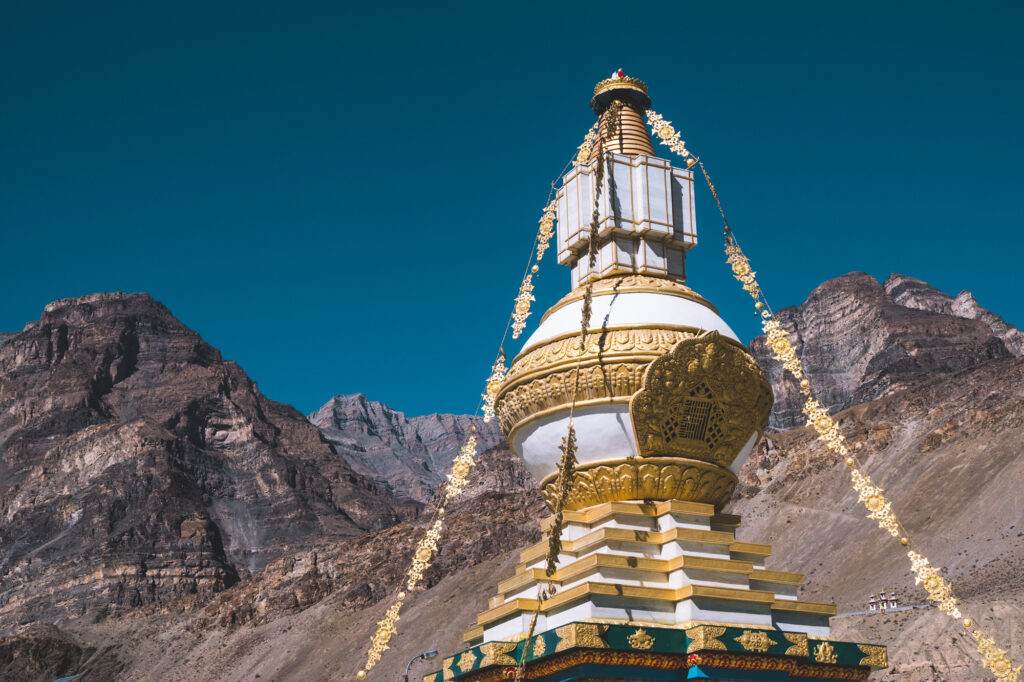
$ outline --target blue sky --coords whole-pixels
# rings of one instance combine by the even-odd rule
[[[940,3],[472,3],[206,2],[67,2],[7,0],[0,6],[0,330],[18,330],[52,299],[110,290],[147,291],[246,370],[268,396],[309,412],[337,393],[363,392],[409,414],[473,411],[516,291],[548,187],[594,119],[588,103],[593,85],[619,67],[648,82],[655,109],[673,121],[708,165],[734,225],[775,307],[800,303],[823,280],[857,269],[884,279],[893,270],[920,278],[954,295],[964,287],[1013,324],[1024,325],[1017,285],[1024,216],[1022,209],[1024,5],[1016,2]],[[689,284],[712,300],[745,340],[758,332],[748,301],[723,264],[719,222],[706,187],[697,186],[699,244],[687,260]],[[538,313],[568,288],[568,274],[549,253],[538,283]]]

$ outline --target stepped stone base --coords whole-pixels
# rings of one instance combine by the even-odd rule
[[[799,574],[764,569],[764,559],[771,553],[768,545],[737,541],[734,533],[741,520],[736,516],[716,513],[713,505],[679,501],[650,503],[630,501],[599,504],[580,511],[566,512],[557,571],[550,577],[545,575],[546,540],[523,551],[515,575],[499,583],[497,595],[490,600],[488,609],[478,615],[478,625],[463,635],[467,644],[524,639],[536,611],[536,633],[555,629],[573,622],[627,624],[687,628],[702,624],[774,629],[821,638],[829,637],[829,617],[835,614],[835,605],[798,600],[797,591],[804,578]],[[538,603],[538,593],[542,587],[555,594]]]

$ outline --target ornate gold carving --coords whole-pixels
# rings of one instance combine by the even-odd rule
[[[455,675],[453,668],[453,665],[455,661],[455,656],[444,658],[442,665],[442,675],[444,680],[452,680]]]
[[[1015,661],[1008,656],[1008,651],[997,646],[993,638],[981,630],[975,630],[971,633],[978,645],[977,652],[982,655],[984,666],[994,674],[998,682],[1020,682],[1022,667],[1013,668]]]
[[[525,327],[525,322],[530,313],[531,303],[536,300],[532,293],[533,289],[531,273],[527,273],[524,278],[518,295],[515,301],[514,309],[513,313],[512,334],[513,339],[518,339]]]
[[[868,476],[853,468],[851,474],[854,488],[859,494],[858,502],[862,503],[869,512],[868,518],[878,522],[879,527],[888,532],[894,537],[898,537],[900,533],[899,523],[892,509],[891,503],[887,500],[882,489],[874,485]]]
[[[631,647],[635,649],[646,650],[650,649],[654,643],[654,638],[646,632],[643,628],[639,628],[631,635],[627,639],[627,640]]]
[[[738,642],[747,650],[762,653],[767,652],[776,642],[768,636],[766,632],[762,631],[757,631],[745,630],[742,635],[734,639]]]
[[[576,383],[576,368],[547,375],[513,388],[500,396],[497,408],[500,425],[507,438],[511,440],[514,429],[526,420],[546,410],[569,406],[572,402],[573,387]],[[634,393],[641,384],[643,373],[650,360],[646,359],[637,363],[618,362],[605,365],[583,368],[580,373],[577,395],[577,406],[587,401],[611,399],[617,397],[624,399]]]
[[[492,665],[517,665],[516,659],[508,654],[515,651],[517,647],[516,642],[491,642],[481,646],[480,650],[484,655],[480,663],[481,668]]]
[[[593,296],[622,293],[656,293],[686,298],[709,308],[717,313],[717,309],[711,303],[689,287],[679,282],[665,278],[636,274],[630,274],[605,277],[594,281],[592,290]],[[575,301],[583,299],[585,294],[585,287],[581,286],[572,290],[547,311],[542,318],[542,322],[549,315],[556,310]]]
[[[607,643],[603,640],[603,635],[608,629],[607,625],[587,623],[571,623],[555,630],[559,640],[555,650],[557,652],[576,647],[593,648],[607,648]]]
[[[468,672],[473,669],[475,663],[478,660],[472,649],[471,649],[464,652],[460,657],[457,666],[463,673]]]
[[[736,476],[724,468],[701,461],[677,458],[631,458],[615,461],[578,464],[565,510],[577,510],[606,502],[628,500],[681,500],[705,503],[720,506],[729,499],[737,483]],[[558,495],[556,475],[551,474],[540,483],[541,494],[550,508]]]
[[[423,676],[423,682],[440,682],[441,679],[443,679],[440,672],[434,672]]]
[[[568,367],[576,367],[578,363],[607,362],[613,360],[649,361],[670,351],[678,341],[696,336],[700,330],[689,327],[645,327],[613,328],[588,334],[585,351],[580,346],[580,336],[578,331],[558,337],[518,355],[513,361],[504,389],[514,386],[516,381],[539,373],[544,374]]]
[[[939,569],[930,565],[928,559],[912,550],[906,553],[911,562],[912,570],[915,575],[915,583],[923,585],[931,601],[935,602],[939,609],[951,617],[959,619],[962,615],[959,607],[959,603],[952,590],[952,585],[941,574]]]
[[[793,645],[786,650],[785,655],[790,656],[794,656],[805,657],[809,656],[808,639],[807,635],[802,633],[782,633],[787,641]]]
[[[686,635],[691,641],[687,648],[687,653],[692,653],[696,651],[717,650],[727,650],[726,644],[718,639],[726,633],[726,627],[710,626],[705,625],[699,626],[686,630]]]
[[[640,456],[680,456],[711,462],[728,467],[753,433],[763,431],[767,423],[773,400],[770,384],[750,354],[712,331],[695,338],[680,341],[670,353],[652,362],[645,373],[643,387],[630,401],[630,412]]]
[[[659,139],[662,144],[669,146],[672,151],[678,154],[685,159],[690,159],[693,155],[685,148],[685,141],[681,140],[679,132],[674,129],[670,121],[666,121],[661,115],[654,112],[649,109],[646,113],[648,122]],[[688,162],[688,166],[693,165],[693,162]]]
[[[837,661],[837,656],[833,647],[829,642],[825,641],[817,645],[814,650],[814,657],[817,662],[835,664]]]
[[[888,668],[887,647],[881,646],[858,644],[858,647],[865,656],[859,663],[860,666],[868,666],[878,668]]]
[[[646,94],[648,90],[646,83],[634,77],[623,76],[618,78],[609,78],[601,81],[595,86],[594,95],[597,95],[608,90],[625,88],[637,90]]]
[[[533,648],[532,654],[534,658],[538,657],[543,656],[546,651],[546,645],[544,637],[540,636],[542,637],[537,637],[534,643]]]

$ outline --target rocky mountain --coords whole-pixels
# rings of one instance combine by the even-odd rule
[[[1024,574],[1018,568],[1024,560],[1024,456],[1024,358],[1010,357],[925,380],[913,387],[837,413],[841,428],[876,484],[883,488],[916,542],[933,563],[943,567],[972,614],[1005,646],[1012,645],[1019,661],[1024,653]],[[926,594],[914,585],[904,547],[866,518],[843,462],[822,444],[809,426],[769,436],[743,467],[730,511],[743,515],[741,538],[772,543],[775,554],[768,567],[801,571],[808,577],[803,595],[825,601],[834,596],[841,616],[832,620],[836,635],[854,640],[889,642],[892,669],[872,678],[908,682],[973,682],[986,678],[978,663],[973,643],[958,624],[926,604]],[[903,602],[923,609],[880,616],[842,616],[864,610],[869,594],[895,589]]]
[[[397,496],[425,503],[450,470],[451,465],[473,426],[477,428],[478,447],[480,451],[492,448],[504,441],[496,420],[485,423],[481,417],[445,414],[434,414],[409,418],[381,403],[368,400],[363,394],[337,395],[308,418],[350,464],[355,471],[371,479]]]
[[[422,524],[404,523],[385,530],[325,545],[279,560],[200,606],[181,601],[92,624],[75,624],[41,636],[32,630],[12,634],[0,647],[31,652],[27,639],[49,646],[32,664],[56,660],[56,642],[69,642],[77,669],[49,667],[49,672],[85,673],[82,680],[112,679],[152,679],[151,670],[160,670],[160,680],[187,681],[296,680],[349,680],[361,665],[370,636],[400,581]],[[1024,473],[1018,445],[1024,438],[1024,359],[1003,358],[926,382],[838,413],[839,421],[875,481],[884,487],[917,541],[934,562],[945,567],[972,614],[1018,658],[1024,655],[1024,578],[1018,568],[1024,557],[1024,513],[1018,489]],[[773,543],[768,567],[806,574],[805,599],[836,600],[840,615],[832,621],[837,638],[888,643],[892,667],[871,679],[906,682],[975,682],[986,679],[973,646],[956,623],[925,603],[924,593],[914,585],[902,547],[865,516],[848,481],[848,471],[806,427],[773,435],[740,472],[742,485],[728,510],[743,516],[739,539]],[[481,454],[477,486],[452,510],[435,566],[428,571],[426,585],[404,608],[396,637],[372,675],[382,681],[403,674],[406,662],[420,652],[436,648],[446,654],[462,649],[460,638],[493,593],[496,582],[512,574],[519,549],[540,536],[536,521],[545,514],[533,487],[514,488],[510,481],[528,483],[517,459],[504,448]],[[881,589],[898,591],[903,602],[923,608],[877,616],[844,615],[863,610],[868,595]],[[414,668],[415,677],[434,668],[433,661]]]
[[[1024,508],[1019,491],[1024,475],[1024,358],[1014,357],[1019,332],[973,302],[969,293],[949,297],[919,281],[895,275],[883,284],[855,272],[822,285],[803,304],[784,313],[815,383],[837,412],[842,429],[923,550],[947,571],[972,614],[1018,658],[1024,657],[1024,585],[1019,567],[1024,560]],[[41,622],[0,631],[0,680],[48,680],[81,672],[81,680],[278,680],[353,680],[370,638],[401,578],[425,522],[393,506],[426,500],[437,483],[416,468],[441,472],[471,421],[451,416],[451,433],[431,429],[358,395],[338,397],[312,416],[327,431],[345,456],[351,459],[350,475],[383,504],[386,517],[376,529],[346,512],[353,527],[307,544],[289,543],[261,569],[243,570],[217,587],[149,600],[140,607],[115,609],[104,619],[58,617],[42,594],[60,583],[38,563],[39,594],[19,583],[22,600],[35,593]],[[985,678],[972,644],[954,622],[928,605],[909,572],[903,548],[864,516],[849,483],[848,470],[803,426],[770,434],[747,461],[729,511],[743,515],[740,539],[774,544],[768,567],[805,573],[804,599],[836,600],[841,615],[832,621],[837,638],[889,643],[892,667],[871,677],[878,680],[972,682]],[[519,549],[539,538],[538,520],[547,514],[528,474],[508,448],[500,445],[480,455],[468,489],[450,508],[440,550],[422,588],[413,594],[398,623],[399,635],[371,675],[382,680],[402,674],[410,657],[430,649],[453,653],[502,578],[512,574]],[[145,431],[139,438],[159,453],[184,439],[179,447],[211,468],[217,457],[244,460],[243,448],[216,451],[212,445],[257,438],[251,411],[244,419],[217,417],[219,438],[194,439],[174,423],[156,421],[167,444]],[[897,590],[902,601],[922,608],[880,616],[854,615],[878,589]],[[151,473],[154,461],[190,461],[184,454],[150,455],[140,448],[132,478],[116,479],[123,487]],[[234,566],[231,552],[191,536],[202,548],[205,568]],[[151,492],[149,499],[188,509],[195,504],[184,486]],[[71,436],[54,438],[86,462],[103,462],[104,446],[83,450]],[[7,419],[6,357],[21,335],[0,350],[0,418]],[[34,383],[35,409],[51,410],[56,383]],[[195,464],[173,480],[197,480],[197,500],[213,499]],[[89,538],[71,535],[65,543],[84,546],[82,566],[100,565]],[[157,558],[171,533],[155,531],[160,541],[136,546],[136,557],[143,564],[152,548]],[[297,414],[260,397],[262,409],[278,421]],[[792,390],[767,360],[779,399]],[[80,495],[76,479],[59,478],[62,495]],[[65,456],[56,450],[45,459],[48,478]],[[161,522],[163,512],[152,511],[138,534]],[[205,513],[222,538],[230,536],[212,512]],[[198,372],[190,361],[166,372]],[[70,574],[64,559],[57,558],[57,577]],[[284,459],[281,444],[262,445]],[[230,401],[247,392],[231,384]],[[763,361],[768,355],[761,339],[755,351]],[[423,664],[413,669],[413,678],[433,667]],[[283,505],[264,512],[269,523]],[[163,580],[166,573],[149,572],[146,579]],[[104,528],[91,523],[92,533],[103,537]],[[385,478],[387,490],[367,479]],[[110,552],[126,551],[108,540]]]
[[[1024,355],[1024,333],[1004,321],[1001,317],[981,307],[971,292],[963,290],[954,298],[920,280],[894,273],[883,284],[886,292],[895,303],[910,308],[914,308],[961,318],[979,320],[986,324],[1012,354],[1018,357]]]
[[[855,272],[827,281],[811,292],[804,304],[779,310],[776,315],[791,336],[818,399],[833,411],[863,403],[936,376],[975,366],[997,359],[1022,354],[1024,334],[977,304],[970,292],[963,292],[954,299],[918,280],[894,273],[883,285],[868,274]],[[798,383],[775,361],[763,335],[752,340],[751,351],[768,375],[776,395],[770,425],[773,430],[784,430],[805,424]]]
[[[100,616],[187,595],[212,596],[277,558],[310,548],[316,542],[353,536],[386,527],[415,514],[418,506],[398,500],[353,470],[295,408],[268,400],[239,366],[227,360],[147,294],[109,293],[56,301],[46,306],[42,316],[0,346],[0,581],[0,627],[27,621],[53,622],[67,617]]]

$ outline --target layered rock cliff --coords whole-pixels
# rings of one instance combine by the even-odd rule
[[[228,361],[147,294],[110,293],[57,301],[46,306],[43,315],[0,347],[0,503],[4,526],[0,538],[0,626],[26,621],[50,622],[67,616],[102,615],[191,594],[213,595],[276,558],[303,550],[324,539],[349,537],[388,526],[416,513],[416,506],[397,500],[352,469],[296,409],[266,399],[238,365]]]
[[[828,281],[813,290],[802,305],[780,309],[776,315],[793,340],[817,398],[834,412],[917,384],[932,377],[979,365],[992,360],[1020,354],[1024,334],[977,305],[969,291],[954,299],[918,280],[894,274],[883,285],[868,274],[854,272]],[[763,335],[752,340],[751,350],[770,378],[776,397],[769,428],[780,431],[805,424],[798,383],[775,361]]]
[[[450,435],[357,396],[338,397],[311,417],[340,433],[332,437],[353,464],[347,470],[383,516],[378,527],[345,511],[346,527],[308,542],[283,540],[265,568],[248,573],[232,554],[227,510],[217,516],[210,482],[230,468],[233,479],[247,480],[246,451],[255,447],[269,463],[297,457],[260,424],[273,423],[294,442],[345,463],[296,412],[266,400],[239,378],[240,369],[217,359],[161,362],[145,380],[161,398],[133,390],[141,413],[124,422],[130,400],[107,397],[138,372],[126,353],[95,343],[76,384],[48,365],[15,402],[9,398],[25,364],[8,373],[11,342],[25,352],[24,332],[0,350],[0,454],[6,467],[11,441],[16,467],[0,470],[4,506],[28,486],[55,510],[65,509],[65,496],[83,509],[80,518],[61,510],[53,529],[40,525],[39,561],[4,537],[1,548],[30,579],[11,573],[16,604],[3,613],[54,623],[75,610],[53,608],[54,599],[79,604],[71,585],[95,595],[97,579],[88,574],[111,556],[137,572],[104,576],[124,592],[143,583],[159,586],[137,609],[121,604],[106,621],[64,620],[59,628],[12,627],[0,641],[0,680],[47,679],[84,672],[81,681],[118,679],[213,680],[346,680],[361,664],[370,635],[399,584],[425,520],[400,516],[415,494],[429,503],[435,481],[415,469],[422,464],[442,470],[471,422],[452,416]],[[1024,512],[1017,489],[1024,478],[1019,443],[1024,442],[1024,361],[1013,357],[1019,332],[975,304],[969,293],[950,298],[915,280],[896,275],[883,284],[857,273],[826,282],[788,316],[805,360],[815,360],[814,385],[829,388],[842,428],[921,546],[936,563],[944,565],[974,615],[1020,659],[1024,590],[1018,566],[1024,561]],[[985,677],[972,646],[952,620],[925,605],[899,545],[865,518],[848,483],[848,470],[804,427],[770,435],[746,463],[730,511],[742,514],[741,539],[774,544],[769,567],[806,573],[805,599],[836,600],[841,616],[832,621],[836,637],[889,643],[893,667],[873,680],[972,682]],[[411,656],[429,648],[454,653],[499,581],[512,573],[519,548],[539,538],[538,520],[546,515],[532,480],[506,446],[482,453],[465,495],[452,505],[436,563],[403,611],[398,636],[372,675],[381,679],[400,674]],[[144,485],[147,506],[129,506],[126,517],[146,521],[117,525],[119,536],[91,518],[114,498],[102,487]],[[850,616],[878,589],[896,590],[903,600],[926,608],[879,617]],[[192,388],[205,398],[190,413],[219,416],[152,420]],[[271,527],[297,506],[274,502],[252,520],[253,528]],[[172,592],[165,582],[176,572],[181,586],[202,568],[221,582]],[[34,431],[7,416],[11,412],[63,415]],[[126,468],[121,477],[78,478],[58,472],[90,469]],[[260,477],[258,497],[289,500],[273,477]],[[67,414],[68,386],[83,384],[86,410]],[[169,564],[163,548],[172,542],[195,568]],[[45,470],[14,480],[33,456]],[[371,478],[382,477],[396,496],[354,471],[362,466]],[[51,346],[54,359],[64,344],[58,327]],[[313,494],[296,483],[293,498],[305,501]],[[36,332],[37,355],[47,358],[44,336]],[[222,371],[219,383],[188,378]],[[791,389],[774,374],[777,397]],[[75,547],[83,548],[79,565],[66,558]],[[105,555],[94,550],[92,537],[103,538]],[[103,439],[112,428],[120,435],[109,447]],[[178,330],[175,334],[201,344],[199,336]],[[103,326],[106,313],[83,324]],[[37,504],[25,494],[20,510]],[[171,481],[156,489],[153,479]]]
[[[934,564],[943,567],[972,614],[1005,646],[1010,645],[1019,661],[1024,654],[1024,576],[1024,498],[1020,493],[1024,475],[1024,358],[1002,358],[972,368],[933,377],[907,389],[837,413],[840,427],[874,482],[882,488],[918,545]],[[904,548],[868,518],[850,482],[848,467],[806,427],[771,435],[744,465],[730,510],[744,517],[739,538],[772,543],[774,555],[767,566],[806,574],[804,597],[827,601],[834,596],[841,617],[833,619],[834,635],[857,641],[887,642],[893,668],[872,678],[908,682],[972,682],[986,678],[970,640],[958,623],[927,605],[926,594],[914,582]],[[877,616],[843,616],[866,610],[867,598],[880,590],[897,591],[903,604],[919,606],[920,610]]]
[[[434,414],[409,418],[381,403],[369,400],[362,394],[336,396],[309,417],[310,421],[319,428],[325,437],[357,472],[370,478],[399,497],[426,502],[450,470],[453,461],[473,426],[477,428],[478,449],[487,450],[505,441],[495,420],[485,423],[482,418],[463,415]]]

